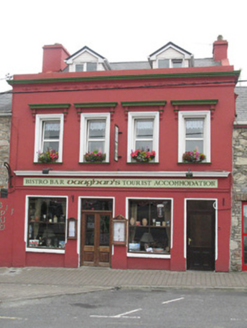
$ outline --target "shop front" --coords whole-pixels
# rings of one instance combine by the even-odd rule
[[[231,216],[228,208],[231,201],[230,197],[228,177],[188,179],[178,178],[136,178],[102,177],[86,178],[79,176],[69,177],[35,176],[25,176],[24,172],[17,172],[18,197],[14,201],[15,214],[14,219],[12,262],[12,266],[54,266],[60,267],[100,266],[123,269],[149,269],[182,271],[189,270],[229,271],[229,236]]]

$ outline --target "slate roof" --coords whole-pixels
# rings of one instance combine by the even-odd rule
[[[144,61],[140,62],[122,62],[110,63],[110,66],[112,70],[123,70],[140,69],[151,69],[150,63],[147,61]]]
[[[11,113],[12,103],[12,91],[8,91],[6,92],[0,93],[0,115],[4,113]]]
[[[236,87],[235,90],[235,92],[238,96],[236,100],[236,115],[237,113],[236,121],[237,123],[242,122],[247,122],[247,87]]]

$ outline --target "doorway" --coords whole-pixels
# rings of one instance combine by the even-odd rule
[[[215,201],[211,200],[187,200],[187,270],[192,270],[215,271],[215,205]]]
[[[111,263],[111,233],[110,228],[111,226],[112,212],[106,211],[94,211],[86,212],[82,211],[82,218],[81,241],[81,265],[98,266],[102,266],[109,267]]]

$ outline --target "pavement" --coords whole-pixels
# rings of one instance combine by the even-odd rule
[[[167,289],[171,288],[178,289],[232,289],[236,290],[247,291],[247,272],[230,272],[226,273],[214,272],[188,271],[183,272],[154,270],[118,270],[109,268],[93,267],[82,267],[74,269],[68,268],[53,268],[35,267],[13,268],[0,268],[0,303],[56,296],[86,293],[91,292],[121,288],[144,289]]]

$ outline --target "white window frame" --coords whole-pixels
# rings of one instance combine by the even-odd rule
[[[128,115],[128,137],[127,158],[127,162],[131,163],[131,150],[135,151],[135,138],[134,140],[135,132],[135,120],[140,119],[150,119],[150,118],[154,120],[153,139],[153,149],[150,150],[154,150],[156,154],[154,160],[151,162],[158,162],[159,160],[159,112],[129,112]]]
[[[174,62],[178,61],[181,62],[181,67],[184,67],[184,59],[182,58],[159,58],[157,61],[157,68],[161,68],[159,66],[159,61],[166,60],[168,60],[169,64],[168,66],[170,66],[167,68],[174,68]]]
[[[65,252],[65,248],[60,250],[60,249],[47,248],[29,247],[28,244],[28,228],[29,220],[28,222],[29,204],[29,199],[32,198],[62,198],[66,199],[66,211],[65,230],[65,246],[67,242],[67,229],[68,209],[68,196],[52,195],[26,195],[25,204],[25,222],[24,237],[24,241],[26,246],[25,248],[26,252],[41,253],[51,253],[64,254]]]
[[[186,144],[186,128],[185,123],[186,119],[203,119],[204,121],[204,135],[203,152],[206,156],[206,162],[210,162],[211,160],[211,124],[210,115],[211,115],[210,111],[180,111],[179,113],[178,134],[178,162],[182,162],[182,158],[183,154],[186,150],[185,148]]]
[[[74,68],[74,71],[77,72],[87,72],[88,70],[88,64],[91,63],[96,64],[96,70],[94,71],[98,71],[98,63],[94,61],[90,62],[90,61],[88,62],[80,62],[80,63],[78,62],[73,64]],[[83,71],[76,71],[76,66],[79,65],[83,65]]]
[[[84,158],[84,154],[88,152],[88,148],[87,143],[88,145],[87,134],[88,124],[86,123],[90,120],[94,120],[105,119],[106,121],[106,125],[105,132],[106,130],[105,137],[105,149],[106,157],[105,162],[109,162],[110,144],[110,113],[82,113],[81,115],[80,130],[80,143],[79,162],[84,163],[82,162],[86,162]]]
[[[62,114],[37,114],[36,116],[35,129],[35,139],[34,158],[34,162],[38,162],[38,152],[41,151],[42,153],[41,145],[42,147],[43,130],[42,125],[43,127],[43,122],[48,121],[59,120],[60,122],[60,130],[59,145],[58,154],[59,156],[57,162],[62,162],[63,154],[62,155],[63,149],[63,141],[64,121],[64,115]]]
[[[169,198],[149,197],[126,197],[126,218],[129,218],[129,200],[170,200],[171,202],[171,214],[170,233],[170,254],[161,254],[147,253],[143,252],[141,253],[137,253],[133,252],[133,253],[127,251],[127,257],[140,258],[149,258],[170,259],[171,257],[171,251],[173,247],[173,207],[174,209],[173,202],[173,198]],[[128,233],[127,234],[127,240],[129,243],[129,229],[127,229]],[[128,246],[127,249],[128,251]]]

